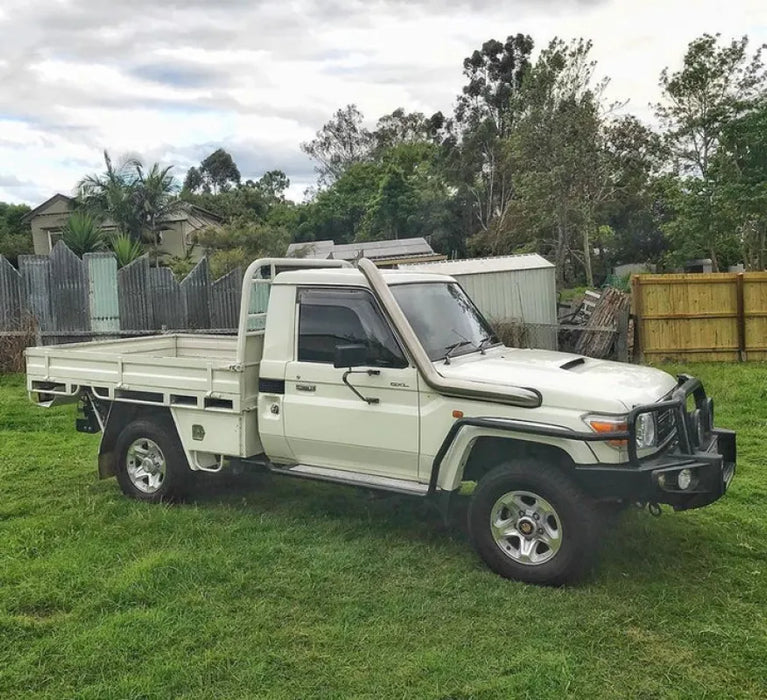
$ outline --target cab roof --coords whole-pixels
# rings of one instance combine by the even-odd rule
[[[306,269],[283,271],[276,275],[272,284],[279,285],[335,285],[368,287],[367,279],[357,268],[311,268]],[[453,278],[447,275],[428,272],[396,270],[381,270],[384,279],[388,285],[392,285],[422,282],[455,282]]]

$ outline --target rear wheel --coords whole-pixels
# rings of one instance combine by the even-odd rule
[[[601,519],[595,503],[564,473],[530,461],[520,461],[496,467],[480,480],[473,494],[468,515],[470,537],[477,552],[491,569],[504,577],[537,584],[560,585],[577,581],[588,569],[597,551]]]
[[[183,497],[189,487],[192,475],[174,425],[166,419],[154,420],[141,419],[133,422],[124,428],[117,441],[116,449],[117,457],[117,465],[116,476],[123,493],[130,497],[149,502],[159,502],[177,499]]]

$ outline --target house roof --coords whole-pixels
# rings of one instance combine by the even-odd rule
[[[329,258],[345,260],[354,260],[361,257],[366,257],[373,260],[404,259],[415,257],[435,257],[435,252],[423,237],[413,238],[378,241],[369,241],[335,245],[334,241],[328,240],[289,244],[287,253],[289,257]]]
[[[408,269],[412,268],[421,271],[429,271],[442,274],[453,275],[489,273],[522,270],[554,268],[553,264],[538,254],[523,254],[516,255],[468,259],[416,264],[407,264]]]
[[[22,222],[26,223],[34,217],[52,204],[57,201],[63,200],[69,203],[74,202],[73,198],[60,193],[57,193],[27,213],[22,218]]]
[[[206,218],[215,222],[219,223],[223,221],[222,217],[208,210],[191,203],[186,202],[182,202],[182,205],[177,212],[163,218],[164,223],[189,219],[193,216],[197,218]],[[27,213],[21,220],[26,223],[57,201],[64,201],[70,205],[74,204],[75,199],[61,193],[57,193]],[[198,221],[199,226],[203,226],[205,221]],[[105,221],[106,226],[111,224],[107,221]]]
[[[183,202],[179,210],[162,219],[166,222],[184,220],[190,218],[190,215],[211,219],[216,222],[223,222],[223,217],[199,206],[187,202]]]

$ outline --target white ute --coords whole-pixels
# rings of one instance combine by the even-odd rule
[[[668,504],[679,510],[704,506],[724,494],[735,470],[735,434],[713,427],[713,405],[698,380],[683,375],[677,379],[659,370],[546,351],[505,348],[459,285],[447,275],[379,270],[365,258],[355,268],[338,261],[263,259],[252,262],[244,276],[238,336],[182,334],[32,348],[27,349],[27,389],[40,404],[80,400],[82,413],[77,429],[102,433],[98,468],[102,478],[114,475],[127,495],[153,503],[182,496],[193,471],[219,471],[226,462],[257,463],[276,473],[445,500],[466,482],[476,482],[469,506],[468,525],[472,543],[487,565],[502,576],[534,583],[559,584],[575,581],[586,571],[597,548],[606,511],[627,503]],[[256,285],[270,286],[267,313],[253,312]]]

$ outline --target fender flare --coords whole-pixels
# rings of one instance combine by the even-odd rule
[[[528,440],[532,442],[538,442],[561,449],[569,455],[570,451],[563,445],[552,444],[549,439],[553,438],[567,442],[583,443],[600,442],[615,439],[626,439],[629,432],[596,433],[572,430],[558,426],[504,418],[462,418],[455,421],[448,432],[434,458],[432,464],[427,495],[433,495],[437,492],[441,472],[445,459],[453,445],[457,443],[460,433],[471,427],[492,431],[493,434],[504,433],[510,438],[516,438],[524,440],[524,436],[547,438],[547,440]]]

